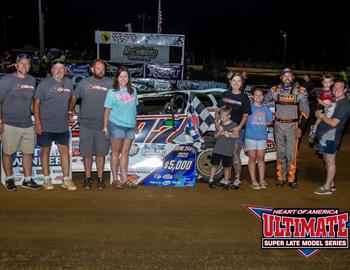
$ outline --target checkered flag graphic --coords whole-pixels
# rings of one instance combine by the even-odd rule
[[[214,124],[215,119],[214,118],[201,102],[195,95],[194,92],[190,92],[189,108],[188,109],[189,114],[197,116],[199,121],[198,125],[198,129],[200,130],[203,135],[213,123]]]

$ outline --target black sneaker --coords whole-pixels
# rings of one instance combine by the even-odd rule
[[[22,184],[22,188],[25,188],[35,190],[39,190],[43,187],[42,186],[37,184],[32,178],[30,181],[28,181],[24,180]]]
[[[211,189],[214,189],[216,186],[215,182],[213,181],[209,181],[208,184]]]
[[[100,176],[97,180],[97,187],[100,191],[101,190],[105,188],[105,184],[103,178],[101,177]]]
[[[83,183],[83,187],[88,190],[92,187],[92,182],[91,178],[85,178]]]
[[[17,188],[14,182],[14,179],[9,179],[5,181],[5,186],[8,191],[16,191],[17,189]]]
[[[289,183],[289,187],[290,187],[292,191],[296,191],[298,188],[298,186],[296,182],[292,182],[294,183]]]
[[[285,184],[285,181],[281,180],[279,180],[276,182],[276,186],[280,188],[283,188]]]

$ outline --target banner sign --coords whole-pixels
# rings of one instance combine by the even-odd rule
[[[131,63],[150,62],[165,63],[169,63],[169,47],[153,45],[128,44],[127,44],[112,44],[110,47],[110,61],[114,62]]]
[[[144,45],[173,46],[177,46],[181,47],[184,46],[185,39],[185,35],[176,35],[154,34],[143,33],[123,32],[96,31],[95,32],[95,43],[100,44],[131,44]]]
[[[169,91],[175,88],[176,84],[176,80],[164,80],[160,79],[144,78],[136,78],[132,79],[132,86],[136,88],[138,92],[139,91],[147,91],[151,92],[158,91],[156,92],[165,91]]]
[[[147,64],[145,68],[146,78],[167,79],[178,80],[182,79],[181,78],[183,67],[182,65],[169,64],[167,65]]]
[[[179,80],[177,83],[177,88],[181,90],[202,90],[216,88],[228,89],[228,85],[227,83],[223,83],[212,81],[202,81],[184,80]]]
[[[153,144],[141,143],[133,143],[129,155],[129,160],[128,179],[132,180],[139,184],[149,186],[167,186],[192,187],[195,185],[196,168],[195,153],[192,145],[163,144],[151,143]]]
[[[106,67],[105,76],[109,77],[113,79],[114,79],[117,71],[120,66],[126,66],[128,69],[132,78],[134,78],[143,77],[144,65],[142,64],[134,64],[126,63],[118,64],[112,63],[114,64],[109,63],[105,63]]]

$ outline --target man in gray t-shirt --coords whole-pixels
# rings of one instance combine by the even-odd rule
[[[31,110],[36,83],[34,78],[28,74],[30,67],[30,59],[26,54],[21,54],[17,56],[15,67],[16,73],[5,75],[0,81],[0,134],[2,134],[2,139],[3,153],[2,157],[3,165],[6,177],[5,184],[6,188],[10,191],[14,191],[17,189],[14,183],[14,178],[12,168],[12,155],[17,151],[21,151],[23,160],[24,180],[21,187],[38,190],[42,188],[32,180],[32,158],[34,151],[34,147],[35,135],[33,127],[33,123],[31,118],[32,110]]]
[[[113,81],[104,77],[105,73],[105,65],[101,60],[97,59],[92,62],[91,67],[92,76],[91,76],[80,81],[74,92],[70,103],[69,112],[73,115],[73,110],[76,103],[77,99],[81,99],[79,120],[80,134],[80,154],[83,158],[85,173],[86,177],[83,184],[84,188],[90,189],[92,185],[91,174],[93,156],[96,156],[97,178],[97,185],[98,189],[103,189],[105,186],[103,180],[103,175],[105,160],[105,155],[108,154],[110,146],[109,141],[104,135],[103,130],[103,124],[104,104],[107,90],[113,88]]]
[[[42,80],[39,84],[35,93],[34,99],[34,105],[35,127],[37,135],[37,142],[41,149],[41,160],[44,177],[44,181],[43,185],[44,189],[50,190],[54,188],[51,181],[49,167],[49,157],[53,141],[57,144],[60,154],[60,158],[63,175],[62,187],[72,191],[77,189],[69,175],[69,138],[70,136],[68,124],[68,106],[72,95],[73,87],[72,81],[65,77],[65,67],[63,63],[59,61],[54,61],[51,70],[52,74],[53,75]]]

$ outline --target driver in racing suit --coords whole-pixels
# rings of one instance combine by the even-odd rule
[[[288,68],[284,68],[281,73],[281,84],[272,87],[265,97],[266,101],[275,101],[275,115],[274,132],[277,154],[277,180],[276,185],[282,188],[288,179],[289,186],[293,190],[297,189],[296,175],[298,148],[298,141],[302,134],[302,129],[306,128],[308,118],[310,113],[308,103],[306,88],[301,87],[294,83],[294,78],[292,70]]]

